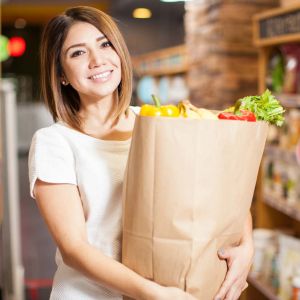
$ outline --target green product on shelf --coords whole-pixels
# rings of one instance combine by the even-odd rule
[[[284,83],[284,77],[285,73],[284,60],[283,56],[279,49],[276,49],[272,54],[269,61],[267,69],[267,73],[266,84],[267,88],[277,93],[283,92],[282,91]]]
[[[278,54],[274,57],[274,66],[271,72],[272,84],[272,88],[274,92],[281,92],[282,90],[284,79],[284,61],[282,55]]]

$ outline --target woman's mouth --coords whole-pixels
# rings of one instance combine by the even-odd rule
[[[107,81],[110,77],[112,73],[112,70],[108,71],[107,71],[96,74],[89,77],[89,79],[90,79],[97,82],[103,82]]]

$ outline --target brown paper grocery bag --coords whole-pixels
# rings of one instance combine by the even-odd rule
[[[177,286],[194,295],[197,299],[208,300],[213,298],[224,280],[227,269],[226,262],[218,259],[217,250],[225,246],[238,244],[245,221],[250,208],[258,171],[266,139],[268,126],[265,122],[248,122],[232,120],[198,120],[178,118],[148,117],[137,116],[128,161],[123,193],[124,210],[122,259],[124,264],[143,276],[165,286]]]

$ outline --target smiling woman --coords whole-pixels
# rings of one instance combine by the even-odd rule
[[[71,27],[63,44],[61,56],[61,62],[63,71],[61,76],[65,86],[69,84],[78,92],[82,105],[87,106],[92,101],[97,101],[99,97],[104,99],[111,96],[117,89],[121,81],[121,62],[119,57],[112,45],[103,34],[95,27],[89,23],[81,22],[77,22]],[[114,103],[109,100],[114,107],[118,103]],[[118,99],[118,95],[115,95],[114,100]]]
[[[70,67],[75,67],[77,62],[69,63],[70,59],[77,57],[85,52],[90,60],[89,64],[97,64],[97,60],[104,59],[100,52],[95,54],[96,45],[100,51],[109,45],[110,51],[102,51],[102,53],[109,52],[120,60],[120,70],[122,79],[114,96],[114,100],[119,105],[115,105],[111,115],[115,119],[126,110],[130,102],[132,90],[132,71],[129,53],[124,40],[116,25],[108,15],[96,9],[89,8],[89,11],[79,12],[79,8],[71,8],[62,15],[60,15],[51,20],[44,31],[41,44],[42,84],[42,91],[46,102],[55,121],[60,119],[64,121],[72,127],[80,130],[82,121],[77,113],[80,109],[80,99],[77,89],[78,85],[74,86],[68,82],[68,78],[64,78],[63,64]],[[87,75],[91,76],[98,75],[86,70],[81,76]],[[93,29],[89,36],[85,35],[87,27]],[[78,66],[82,63],[81,58],[77,60]],[[44,71],[50,69],[50,76]],[[79,34],[76,30],[80,30],[84,35]],[[48,48],[53,50],[49,53]],[[68,52],[72,50],[71,54]]]
[[[122,206],[121,196],[124,175],[135,117],[134,108],[129,106],[131,97],[132,77],[130,58],[126,45],[114,21],[104,13],[91,7],[75,7],[56,17],[47,24],[43,34],[41,49],[42,90],[44,98],[53,117],[55,124],[37,131],[33,138],[29,155],[29,174],[31,196],[35,198],[40,211],[58,247],[56,258],[57,268],[55,275],[50,300],[93,300],[122,299],[122,294],[137,299],[179,299],[193,300],[192,296],[176,288],[164,287],[142,277],[120,263],[121,250]]]

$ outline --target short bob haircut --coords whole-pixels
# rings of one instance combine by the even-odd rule
[[[132,71],[131,60],[128,49],[122,36],[116,24],[110,16],[99,10],[91,7],[83,6],[79,6],[68,9],[62,14],[55,17],[49,21],[42,34],[40,64],[41,62],[41,93],[55,122],[62,121],[76,129],[81,130],[81,122],[78,113],[80,106],[80,99],[78,93],[70,84],[66,86],[62,85],[61,80],[63,75],[63,71],[60,59],[62,47],[69,30],[74,23],[79,22],[86,22],[93,25],[105,35],[118,55],[121,61],[121,81],[115,94],[115,98],[116,104],[111,116],[115,121],[124,113],[125,113],[130,104],[132,91]]]

